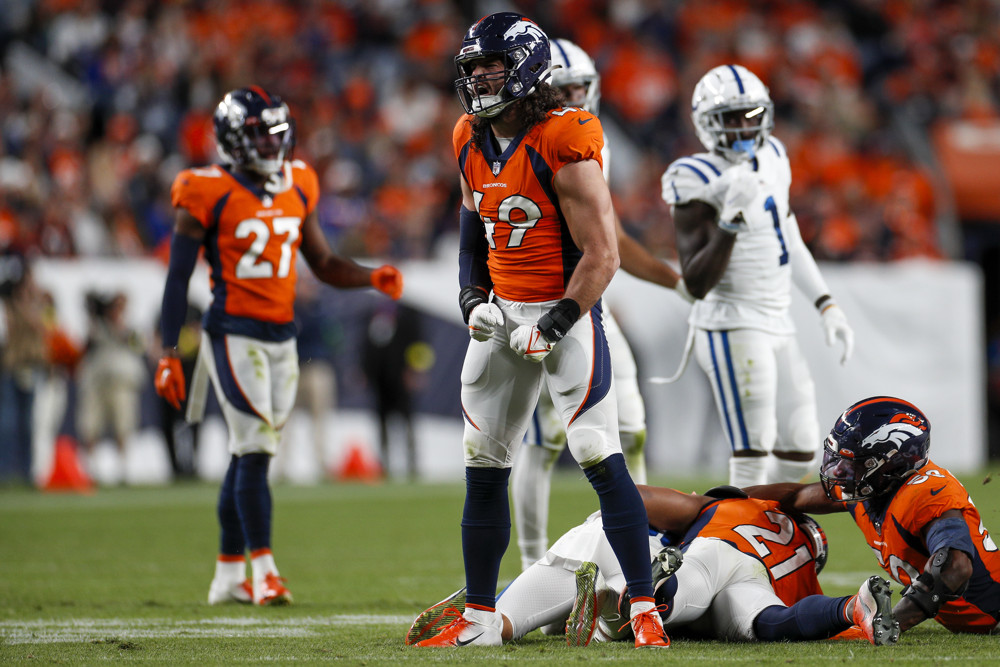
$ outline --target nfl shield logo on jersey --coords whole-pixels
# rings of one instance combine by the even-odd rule
[[[491,170],[495,177],[496,176],[498,175],[500,170],[501,170],[501,162],[499,161],[495,161],[492,163]]]

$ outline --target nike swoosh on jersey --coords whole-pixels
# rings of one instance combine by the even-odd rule
[[[470,639],[464,641],[456,638],[455,642],[456,646],[464,646],[470,644],[485,633],[482,632]]]
[[[930,493],[933,496],[935,496],[947,487],[941,487],[935,490],[931,490]]]
[[[593,120],[592,116],[591,118],[583,119],[578,119],[578,124],[583,125]]]

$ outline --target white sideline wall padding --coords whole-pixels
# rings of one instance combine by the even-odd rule
[[[820,267],[837,302],[842,306],[856,335],[855,354],[845,367],[839,365],[840,347],[827,348],[816,310],[796,291],[793,306],[799,341],[808,360],[816,385],[820,431],[824,436],[842,410],[855,401],[871,395],[892,394],[912,401],[926,413],[932,424],[931,455],[935,462],[957,473],[977,470],[986,462],[984,353],[982,275],[973,263],[912,260],[890,264],[825,264]],[[706,378],[693,360],[683,377],[673,385],[651,384],[648,378],[672,376],[679,362],[686,335],[689,305],[671,291],[640,281],[620,271],[607,291],[608,303],[633,345],[646,404],[649,439],[647,449],[652,471],[669,471],[671,475],[709,474],[725,480],[728,452]],[[80,339],[87,332],[83,295],[91,289],[127,291],[129,298],[128,319],[134,328],[148,333],[159,313],[165,267],[152,260],[101,260],[39,260],[34,267],[37,282],[53,293],[64,327]],[[437,316],[447,318],[462,326],[457,304],[457,260],[401,263],[407,281],[403,301]],[[419,443],[425,475],[440,478],[445,471],[460,470],[461,443],[428,436]],[[191,282],[191,300],[204,307],[210,297],[203,265]],[[455,437],[460,438],[461,421],[456,417]]]

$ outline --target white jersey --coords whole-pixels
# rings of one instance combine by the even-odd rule
[[[760,183],[756,198],[743,210],[748,229],[738,233],[727,268],[720,280],[703,299],[694,303],[689,319],[690,325],[709,330],[756,329],[778,334],[794,334],[794,327],[789,313],[792,279],[789,258],[790,240],[799,238],[796,220],[789,209],[790,166],[784,145],[776,138],[770,137],[754,159],[748,162],[734,163],[714,153],[700,153],[679,159],[672,163],[661,179],[663,200],[672,206],[699,200],[721,212],[726,193],[720,181],[724,172],[731,169],[746,169],[754,172]]]

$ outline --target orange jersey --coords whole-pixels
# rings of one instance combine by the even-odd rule
[[[817,577],[815,558],[811,539],[788,514],[781,511],[777,501],[754,499],[725,499],[710,503],[702,511],[683,539],[682,546],[697,537],[720,539],[742,552],[760,560],[767,568],[775,594],[788,606],[810,595],[823,593]]]
[[[253,323],[282,325],[294,335],[293,319],[296,279],[296,260],[303,222],[316,205],[319,197],[318,179],[313,169],[302,161],[285,162],[286,181],[291,186],[278,194],[270,194],[246,180],[239,174],[220,166],[184,170],[175,179],[171,192],[173,206],[184,209],[204,226],[206,257],[210,264],[213,302],[206,319],[206,328],[213,333],[242,333],[261,329]]]
[[[464,178],[472,191],[477,211],[484,223],[489,247],[488,265],[495,293],[506,300],[523,302],[538,302],[560,299],[581,255],[569,232],[553,187],[553,177],[565,164],[592,159],[602,165],[603,131],[599,120],[590,113],[574,107],[550,110],[546,120],[514,138],[506,149],[498,155],[491,140],[481,151],[471,146],[471,115],[463,116],[456,125],[453,137],[454,149]]]
[[[944,604],[936,617],[937,621],[953,632],[988,632],[1000,622],[1000,551],[989,534],[966,489],[950,472],[928,461],[895,492],[881,518],[876,514],[870,502],[850,503],[848,507],[867,542],[876,554],[880,564],[892,578],[901,584],[908,585],[923,571],[930,554],[925,539],[925,531],[929,524],[949,510],[959,510],[967,525],[976,553],[970,554],[974,570],[967,590],[962,599]]]

